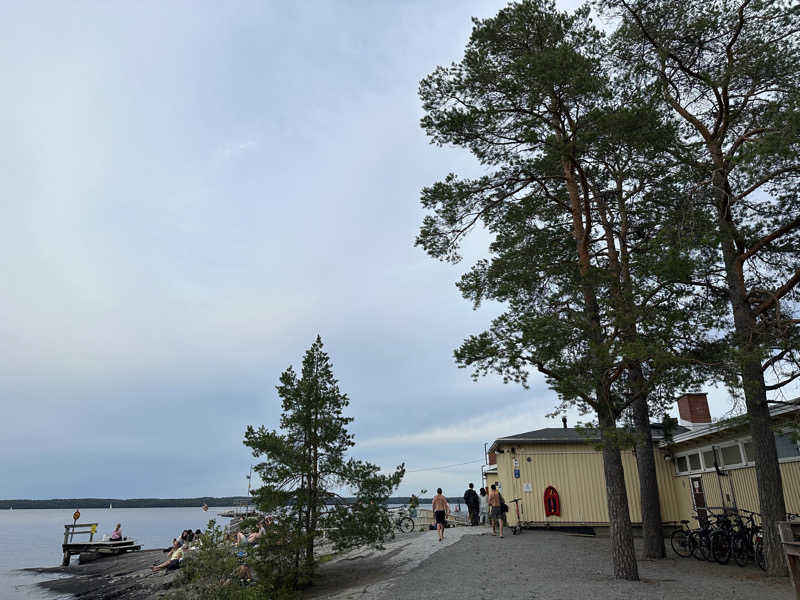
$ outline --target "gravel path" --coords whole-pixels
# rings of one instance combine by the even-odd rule
[[[322,564],[314,580],[314,585],[303,594],[304,599],[347,600],[373,600],[379,598],[394,582],[397,578],[414,570],[435,553],[442,553],[465,537],[472,537],[483,533],[487,530],[482,527],[460,527],[447,529],[444,542],[440,543],[436,531],[416,532],[409,534],[398,534],[395,539],[385,544],[385,549],[381,551],[367,548],[357,549],[338,556],[329,562]]]
[[[466,535],[448,547],[431,555],[418,567],[395,578],[376,595],[368,594],[359,597],[363,600],[416,600],[422,597],[434,597],[440,600],[469,598],[476,600],[500,598],[504,600],[621,600],[695,598],[707,600],[791,600],[794,596],[788,578],[769,579],[755,565],[742,568],[732,564],[726,566],[677,557],[670,551],[671,557],[663,561],[639,561],[640,582],[615,581],[610,574],[609,539],[543,531],[525,531],[522,535],[499,538],[488,535]]]

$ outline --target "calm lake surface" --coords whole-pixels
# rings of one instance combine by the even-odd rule
[[[35,582],[55,577],[51,575],[43,576],[17,572],[21,568],[59,566],[62,559],[61,545],[63,541],[64,525],[72,523],[73,509],[43,509],[39,510],[0,510],[0,598],[10,600],[71,598],[48,593],[36,587]],[[80,523],[99,523],[95,539],[102,539],[103,534],[110,535],[116,524],[121,522],[123,535],[136,540],[144,548],[165,548],[185,529],[205,529],[209,520],[214,519],[221,525],[228,525],[229,519],[217,515],[227,508],[213,507],[206,512],[199,508],[81,509]],[[73,556],[72,563],[77,564],[78,556]]]

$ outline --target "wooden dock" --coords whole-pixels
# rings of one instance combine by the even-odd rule
[[[98,523],[65,525],[64,540],[62,545],[63,557],[62,566],[68,566],[72,555],[80,555],[80,561],[85,562],[96,559],[103,555],[114,555],[141,550],[141,546],[136,544],[134,539],[126,539],[115,541],[94,541],[93,537],[97,528]],[[73,541],[74,535],[85,535],[89,535],[88,541]]]

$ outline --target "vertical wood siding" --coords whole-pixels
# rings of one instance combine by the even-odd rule
[[[523,522],[561,524],[571,523],[608,524],[607,498],[602,455],[592,444],[529,444],[515,446],[515,453],[511,454],[509,445],[504,453],[497,455],[498,475],[504,497],[507,502],[520,497],[520,517]],[[662,504],[662,515],[665,521],[676,521],[680,512],[669,464],[665,463],[662,452],[656,449],[657,476]],[[635,523],[641,523],[640,495],[636,459],[631,451],[622,451],[622,458],[631,520]],[[545,516],[543,498],[544,490],[549,486],[555,487],[559,494],[561,505],[561,516]],[[513,525],[518,522],[513,504],[509,504],[508,522]],[[514,477],[513,459],[518,460],[520,475],[519,479]],[[531,483],[531,492],[524,492],[524,483]]]

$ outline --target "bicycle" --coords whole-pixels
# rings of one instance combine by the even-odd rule
[[[732,540],[734,532],[730,517],[726,513],[717,517],[715,525],[715,530],[711,534],[711,556],[720,564],[727,564],[731,558],[732,552]]]
[[[709,516],[713,518],[715,516],[708,511],[706,516],[696,513],[695,519],[698,520],[699,528],[694,530],[689,527],[690,520],[681,520],[682,527],[676,530],[671,534],[670,541],[672,547],[676,554],[685,558],[692,556],[699,560],[707,560],[711,557],[710,546],[710,535],[713,529],[709,522]]]
[[[404,509],[398,509],[393,516],[394,526],[400,531],[404,533],[410,533],[414,531],[415,527],[414,519],[406,514]]]
[[[732,539],[732,552],[734,560],[739,566],[744,567],[751,559],[760,566],[763,561],[763,539],[760,535],[761,528],[755,523],[754,512],[742,509],[742,511],[748,514],[745,522],[740,515],[737,515],[737,522],[738,528]],[[760,540],[761,547],[757,548]]]
[[[670,543],[675,553],[679,556],[686,558],[691,557],[694,551],[696,542],[693,536],[694,532],[688,526],[690,520],[681,520],[682,527],[674,531],[670,537]]]

